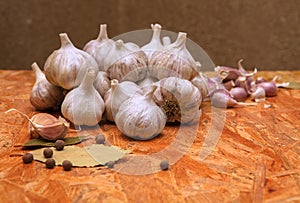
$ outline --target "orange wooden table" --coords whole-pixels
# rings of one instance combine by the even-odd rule
[[[61,167],[56,167],[52,170],[46,169],[44,164],[36,161],[31,164],[23,164],[21,157],[11,155],[26,153],[18,145],[22,144],[29,139],[27,132],[27,120],[18,114],[4,114],[5,111],[11,108],[15,108],[31,116],[36,112],[29,102],[29,94],[34,82],[34,77],[32,71],[0,71],[0,118],[1,122],[0,133],[0,202],[252,202],[300,202],[300,90],[280,89],[277,97],[268,98],[265,103],[260,103],[255,107],[244,107],[227,109],[225,125],[220,140],[209,156],[203,162],[198,159],[204,140],[211,125],[212,109],[208,101],[202,105],[203,111],[195,139],[184,155],[167,170],[143,175],[126,174],[105,167],[83,168],[74,168],[68,172],[63,171]],[[161,135],[150,141],[135,141],[127,138],[120,133],[113,124],[105,124],[100,128],[110,143],[131,150],[133,155],[148,155],[159,151],[165,148],[174,141],[178,126],[167,126]],[[283,81],[300,81],[300,71],[279,71],[275,72],[258,72],[270,79],[275,75],[281,75]]]

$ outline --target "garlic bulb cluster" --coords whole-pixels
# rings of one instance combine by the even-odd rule
[[[68,37],[66,33],[59,34],[61,42],[61,48],[53,52],[47,59],[44,68],[46,77],[49,82],[57,86],[59,86],[65,89],[70,90],[78,86],[81,82],[88,68],[92,68],[94,71],[98,71],[98,64],[92,56],[85,52],[76,48],[72,43]]]
[[[82,125],[93,126],[98,124],[102,117],[104,110],[104,102],[100,95],[96,90],[93,85],[93,83],[96,77],[96,72],[92,69],[88,69],[82,82],[79,87],[75,88],[68,93],[65,98],[62,104],[61,111],[64,117],[66,118],[76,125]]]
[[[162,109],[158,107],[152,99],[152,95],[156,88],[155,85],[152,91],[144,95],[137,95],[133,96],[128,99],[121,105],[119,110],[116,115],[115,121],[117,126],[122,133],[129,137],[135,139],[144,140],[148,140],[153,138],[162,132],[165,126],[166,122],[166,117]]]
[[[57,109],[63,100],[64,98],[63,89],[54,85],[47,81],[47,80],[44,74],[40,69],[37,63],[32,63],[31,67],[35,74],[36,80],[36,81],[32,89],[30,96],[30,101],[33,106],[37,109],[40,110],[53,109]]]

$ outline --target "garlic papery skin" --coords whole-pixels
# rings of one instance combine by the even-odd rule
[[[160,35],[162,26],[158,24],[151,24],[151,29],[152,27],[153,33],[152,38],[150,42],[142,47],[141,46],[141,50],[143,50],[147,56],[149,60],[154,52],[158,50],[163,50],[164,47],[163,46],[161,42]]]
[[[100,30],[99,34],[97,38],[88,42],[84,47],[83,50],[90,54],[96,61],[98,64],[99,71],[104,71],[104,61],[108,54],[111,49],[115,46],[115,42],[111,39],[108,38],[107,31],[107,25],[105,24],[101,24],[100,26]]]
[[[110,78],[112,79],[116,79],[121,82],[122,81],[129,81],[136,82],[145,78],[147,73],[147,57],[144,52],[140,50],[138,51],[133,51],[126,47],[123,41],[121,40],[117,40],[113,49],[110,51],[105,60],[105,70]]]
[[[100,95],[94,87],[93,84],[94,81],[98,72],[98,69],[96,73],[93,69],[89,69],[86,73],[84,78],[80,86],[70,91],[66,96],[62,104],[61,111],[64,117],[69,120],[75,125],[79,125],[94,126],[98,124],[102,117],[104,110],[104,102]]]
[[[195,61],[187,49],[185,45],[186,39],[186,33],[179,32],[177,39],[174,43],[169,45],[163,50],[159,50],[154,52],[149,60],[148,65],[150,75],[156,78],[161,79],[169,77],[178,77],[183,79],[190,80],[198,74],[196,62]]]
[[[166,122],[166,117],[164,113],[155,103],[152,99],[153,90],[155,90],[155,85],[152,91],[144,95],[135,95],[126,100],[120,107],[115,119],[116,125],[121,132],[125,135],[131,138],[139,140],[147,140],[151,139],[160,134],[165,126]]]
[[[133,95],[140,94],[141,94],[141,90],[139,86],[138,86],[134,83],[130,81],[126,81],[119,83],[118,80],[115,79],[111,80],[111,87],[104,97],[105,105],[105,111],[106,119],[114,123],[114,119],[116,114],[119,110],[120,107],[122,103]]]
[[[108,77],[107,73],[103,71],[99,71],[97,76],[94,82],[94,86],[95,88],[101,96],[103,99],[105,94],[110,88],[110,83],[111,83],[109,78]]]
[[[190,81],[182,79],[175,77],[170,77],[161,80],[154,84],[158,86],[158,87],[154,93],[153,98],[157,105],[161,107],[164,111],[167,116],[167,122],[174,122],[178,121],[184,124],[192,124],[198,122],[201,116],[201,112],[200,108],[202,101],[202,97],[199,91]]]
[[[38,110],[55,109],[57,109],[63,100],[64,98],[63,89],[54,85],[47,81],[47,80],[44,74],[40,69],[37,63],[32,63],[31,67],[35,74],[36,80],[34,85],[31,91],[30,97],[30,101],[33,106]]]
[[[79,86],[88,68],[92,68],[94,71],[98,71],[98,65],[92,56],[85,52],[81,50],[76,48],[72,43],[68,37],[66,33],[59,34],[61,43],[61,48],[53,52],[47,59],[44,68],[46,77],[49,82],[55,85],[63,88],[69,90],[75,87]]]

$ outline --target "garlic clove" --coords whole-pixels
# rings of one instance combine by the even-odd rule
[[[251,100],[257,101],[255,102],[263,101],[265,100],[266,94],[264,88],[258,86],[258,88],[257,86],[251,94],[250,97]]]
[[[258,87],[262,87],[265,91],[266,97],[272,97],[277,95],[277,91],[276,82],[272,81],[268,82],[264,82],[257,84]]]
[[[236,101],[241,102],[242,102],[246,100],[248,95],[245,89],[241,87],[235,87],[231,89],[230,90],[229,92],[230,94]]]
[[[197,69],[197,65],[195,61],[187,49],[185,45],[186,39],[186,33],[180,32],[175,42],[165,47],[164,50],[159,50],[154,52],[149,60],[149,71],[150,75],[156,78],[161,79],[169,77],[178,77],[184,79],[190,80],[195,77],[198,73]]]
[[[166,122],[166,117],[163,111],[156,105],[152,99],[152,95],[156,88],[154,85],[153,89],[145,95],[135,95],[126,100],[120,107],[115,119],[117,127],[122,133],[131,138],[141,140],[148,140],[153,138],[162,132],[165,126]]]
[[[98,69],[95,73],[94,69],[88,69],[80,86],[70,91],[66,96],[63,102],[61,107],[61,111],[64,117],[69,120],[75,125],[79,125],[94,126],[98,124],[102,117],[104,110],[104,102],[100,95],[94,87],[93,84],[94,81],[98,72]]]
[[[97,76],[94,82],[94,86],[95,88],[101,96],[103,98],[105,94],[110,88],[110,80],[106,72],[103,71],[99,71]]]
[[[106,58],[104,63],[105,67],[104,68],[108,75],[112,79],[116,79],[119,81],[129,81],[136,82],[145,78],[147,74],[147,63],[148,59],[144,52],[140,50],[138,51],[133,51],[127,48],[122,40],[117,40],[113,49],[109,53]]]
[[[53,85],[49,82],[47,80],[44,74],[40,69],[36,62],[34,62],[31,66],[31,67],[35,74],[36,80],[34,85],[31,91],[30,97],[30,101],[33,106],[37,109],[40,110],[44,110],[54,108],[52,109],[57,109],[63,100],[64,96],[63,91],[63,89],[54,85]]]
[[[84,47],[83,50],[90,54],[96,61],[98,64],[99,71],[104,71],[104,62],[110,50],[115,46],[115,42],[111,39],[108,38],[107,31],[107,25],[105,24],[101,24],[99,34],[97,38],[88,42]]]
[[[215,69],[215,73],[216,71],[222,82],[225,82],[231,80],[236,80],[239,76],[243,76],[241,72],[237,69],[231,67],[223,66],[217,66]]]
[[[79,86],[88,68],[91,67],[94,71],[98,71],[98,65],[92,56],[85,52],[76,48],[72,43],[68,37],[66,33],[59,34],[61,42],[61,48],[53,52],[47,59],[44,68],[46,77],[48,81],[54,85],[59,86],[65,89],[69,90],[75,87]]]

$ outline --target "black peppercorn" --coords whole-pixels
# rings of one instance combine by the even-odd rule
[[[104,144],[105,142],[105,138],[102,134],[98,134],[95,139],[97,144]]]
[[[50,159],[47,159],[45,163],[47,168],[49,169],[53,169],[55,165],[55,160],[52,158],[48,158]]]
[[[60,151],[64,149],[65,143],[63,140],[56,140],[55,145],[56,150]]]
[[[167,170],[169,167],[169,162],[167,160],[163,160],[162,162],[161,160],[160,167],[162,170]]]
[[[66,171],[70,171],[72,167],[73,166],[71,161],[67,160],[64,160],[62,163],[63,169]]]
[[[33,160],[33,155],[31,153],[27,153],[23,155],[22,160],[23,158],[23,163],[27,164],[32,162]]]
[[[44,149],[43,154],[45,158],[51,158],[53,154],[53,150],[49,148],[45,148],[47,149]]]

